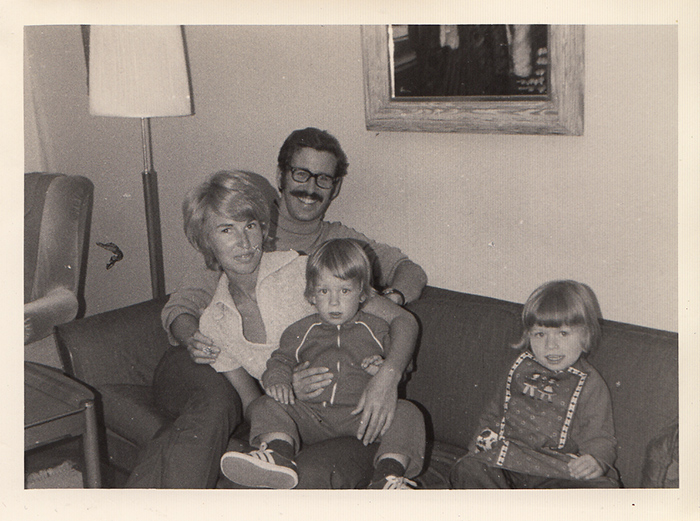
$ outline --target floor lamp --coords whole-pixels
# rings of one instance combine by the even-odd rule
[[[90,26],[89,31],[88,73],[90,114],[102,116],[140,118],[144,168],[142,175],[148,240],[152,290],[154,299],[165,297],[165,287],[157,176],[152,163],[150,118],[192,115],[193,109],[182,28],[178,26]]]

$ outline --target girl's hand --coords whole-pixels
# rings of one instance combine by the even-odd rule
[[[299,400],[304,401],[315,398],[320,395],[323,391],[332,381],[334,375],[325,367],[319,367],[309,368],[310,363],[307,361],[296,366],[293,373],[292,382],[294,393]]]
[[[212,340],[197,330],[185,343],[188,352],[195,363],[202,364],[211,364],[215,362],[220,352],[220,349],[214,345]]]
[[[596,459],[591,454],[585,454],[577,457],[573,455],[573,459],[568,464],[569,471],[572,478],[580,480],[588,480],[601,477],[604,473],[603,469]]]
[[[266,394],[280,403],[285,404],[295,404],[294,393],[291,386],[287,384],[275,384],[265,389]]]

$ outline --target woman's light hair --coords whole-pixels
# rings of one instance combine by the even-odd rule
[[[537,288],[530,296],[525,304],[522,314],[523,334],[521,340],[514,347],[523,349],[529,347],[529,334],[533,327],[537,326],[546,327],[581,326],[586,330],[586,340],[583,351],[589,352],[597,347],[601,338],[600,320],[602,316],[596,295],[588,285],[571,280],[554,280],[546,283]]]
[[[206,221],[209,214],[214,213],[238,221],[255,220],[260,224],[265,240],[269,231],[270,215],[269,203],[256,182],[253,174],[241,171],[228,171],[222,170],[212,175],[205,181],[188,192],[182,205],[184,230],[187,237],[192,246],[203,255],[208,269],[219,270],[220,266],[209,243]]]
[[[364,300],[374,292],[371,283],[372,270],[370,261],[361,244],[356,240],[342,238],[344,239],[332,239],[323,243],[307,260],[305,297],[311,302],[319,279],[321,270],[326,269],[334,276],[343,280],[352,280],[357,281],[360,287],[361,297]]]

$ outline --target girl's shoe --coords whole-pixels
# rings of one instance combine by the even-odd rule
[[[254,488],[293,489],[298,483],[297,468],[295,462],[267,448],[267,443],[262,443],[260,449],[246,453],[230,451],[221,456],[220,466],[223,473],[229,480],[240,485]]]
[[[373,482],[366,488],[371,489],[413,489],[417,488],[417,484],[414,482],[402,476],[389,475],[378,481]]]

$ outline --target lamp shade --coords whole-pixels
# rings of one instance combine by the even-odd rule
[[[89,41],[89,112],[93,115],[142,118],[192,115],[191,95],[182,34],[180,26],[98,26],[90,26]]]

